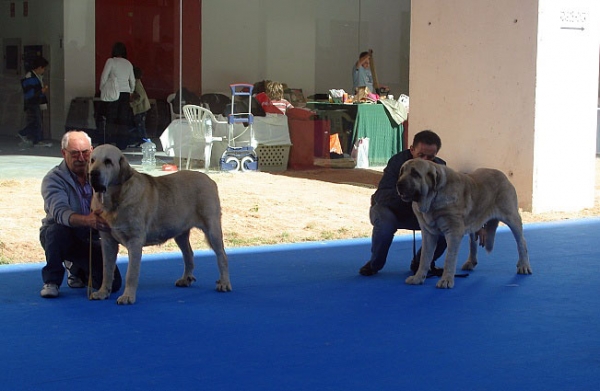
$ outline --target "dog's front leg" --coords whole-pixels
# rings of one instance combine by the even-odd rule
[[[103,277],[101,286],[99,290],[92,293],[90,298],[94,300],[103,300],[109,297],[111,292],[118,251],[118,242],[108,233],[100,232],[103,263]]]
[[[462,238],[462,236],[450,233],[445,235],[447,246],[447,250],[445,259],[444,264],[444,268],[443,273],[439,281],[437,283],[435,287],[445,289],[449,289],[454,287],[454,279],[458,254],[458,252]]]
[[[420,260],[419,267],[416,273],[412,276],[408,277],[405,281],[406,284],[415,285],[423,284],[427,276],[433,257],[437,242],[437,235],[431,233],[426,230],[422,230],[421,234],[422,236],[422,240],[421,255]]]
[[[126,275],[125,288],[123,293],[117,300],[117,304],[123,305],[130,304],[134,304],[136,300],[136,293],[137,291],[141,265],[142,249],[143,248],[141,244],[133,244],[129,243],[127,246],[128,254],[128,267]]]

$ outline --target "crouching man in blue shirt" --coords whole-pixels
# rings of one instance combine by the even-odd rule
[[[90,259],[92,271],[92,287],[97,290],[102,283],[103,265],[99,234],[98,230],[110,230],[105,220],[91,211],[92,188],[88,180],[87,170],[92,148],[90,137],[84,131],[68,131],[61,139],[61,152],[64,159],[60,164],[49,171],[43,179],[41,189],[46,214],[40,229],[40,242],[45,252],[46,264],[42,269],[43,288],[40,293],[43,298],[58,298],[60,287],[64,278],[66,267],[68,276],[67,283],[72,288],[84,288],[88,282]],[[120,271],[116,268],[111,292],[115,292],[120,289],[122,281]]]

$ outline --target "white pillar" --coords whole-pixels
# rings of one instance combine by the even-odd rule
[[[441,135],[443,147],[439,155],[448,161],[449,166],[460,171],[469,171],[478,167],[494,167],[507,174],[517,189],[520,207],[534,212],[579,210],[594,205],[596,115],[600,37],[600,3],[596,0],[461,0],[420,0],[412,3],[410,77],[410,139],[418,130],[431,129]]]

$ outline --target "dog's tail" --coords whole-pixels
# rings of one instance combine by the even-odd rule
[[[485,247],[485,249],[489,254],[493,249],[495,238],[496,231],[499,223],[499,220],[495,219],[491,219],[493,220],[490,220],[486,223],[484,228],[486,232]]]

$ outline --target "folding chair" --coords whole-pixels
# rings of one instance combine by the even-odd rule
[[[205,144],[204,154],[205,170],[207,172],[209,171],[212,148],[213,141],[222,141],[223,137],[213,137],[213,127],[212,125],[218,122],[212,112],[205,108],[195,105],[185,105],[182,110],[186,119],[190,126],[192,139]],[[186,167],[189,170],[193,145],[188,146],[188,157]]]

